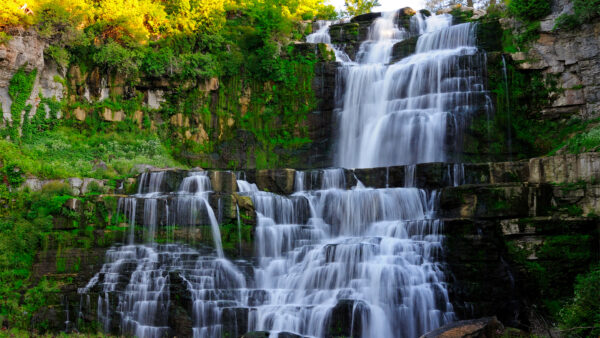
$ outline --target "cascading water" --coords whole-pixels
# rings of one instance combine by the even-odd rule
[[[324,337],[334,335],[336,315],[345,305],[351,314],[352,327],[343,328],[348,335],[367,337],[414,337],[454,319],[444,282],[441,266],[437,261],[441,248],[441,221],[433,219],[436,195],[417,188],[359,189],[345,190],[346,183],[343,169],[329,169],[315,172],[321,184],[319,190],[299,191],[288,198],[263,192],[251,193],[258,215],[256,239],[258,266],[255,270],[255,287],[266,292],[249,317],[249,330],[285,331],[308,336]],[[303,173],[296,176],[296,191],[304,186]]]
[[[178,191],[171,193],[164,191],[165,172],[151,172],[140,175],[138,193],[120,200],[118,210],[126,215],[131,229],[127,245],[112,248],[107,251],[105,263],[98,274],[80,292],[82,299],[94,288],[98,291],[98,318],[106,332],[114,332],[141,337],[161,337],[170,335],[169,317],[171,273],[176,272],[184,282],[192,297],[194,318],[193,331],[195,337],[212,337],[220,335],[220,310],[216,303],[231,301],[231,296],[220,297],[222,290],[233,290],[246,287],[244,277],[235,266],[224,258],[218,223],[208,200],[211,187],[207,174],[203,172],[191,172],[182,180]],[[216,256],[204,248],[202,252],[188,246],[179,244],[156,244],[155,239],[158,225],[191,227],[210,223]],[[145,244],[135,244],[136,214],[142,212],[143,237]],[[144,206],[141,211],[137,206]]]
[[[251,268],[224,258],[217,219],[209,203],[211,189],[209,176],[202,172],[192,172],[183,179],[177,192],[165,192],[166,180],[164,171],[140,175],[138,194],[120,199],[118,209],[130,223],[129,244],[109,249],[103,269],[81,290],[83,301],[94,289],[98,294],[98,318],[107,331],[146,337],[161,337],[172,333],[171,312],[174,283],[183,287],[189,296],[193,337],[239,336],[248,331],[288,332],[309,337],[349,336],[356,337],[415,337],[456,319],[448,295],[441,261],[443,222],[436,218],[437,192],[418,188],[417,163],[445,160],[452,156],[448,151],[460,146],[460,127],[474,111],[485,105],[483,81],[474,68],[479,61],[472,24],[451,25],[451,15],[426,17],[414,15],[409,31],[395,25],[396,13],[387,13],[374,22],[353,61],[339,49],[335,49],[340,64],[338,76],[345,87],[340,105],[337,163],[343,167],[372,167],[404,164],[404,188],[389,188],[386,169],[386,189],[365,188],[358,180],[355,187],[348,189],[349,172],[342,169],[326,169],[295,173],[293,196],[282,196],[260,190],[240,172],[237,177],[238,195],[251,196],[257,215],[257,226],[254,233],[256,261]],[[182,244],[155,244],[160,227],[193,226],[210,225],[215,251]],[[393,45],[419,33],[415,54],[391,65]],[[315,33],[306,38],[309,43],[330,43],[328,22],[320,22]],[[452,165],[447,168],[455,186],[464,183],[463,165]],[[143,226],[144,244],[136,244],[136,225]],[[240,205],[236,205],[237,237],[241,241]],[[220,220],[225,203],[218,194]],[[249,273],[239,272],[247,267]]]
[[[336,155],[336,163],[342,167],[375,167],[432,162],[443,162],[448,160],[450,150],[455,151],[460,148],[460,129],[472,114],[486,103],[482,76],[477,71],[480,62],[475,45],[474,25],[470,23],[451,26],[452,16],[447,14],[425,18],[419,13],[414,16],[411,23],[420,34],[416,46],[416,53],[393,64],[387,64],[391,60],[393,45],[409,35],[407,31],[397,28],[394,23],[396,13],[388,13],[375,21],[371,28],[368,40],[362,43],[355,62],[345,62],[340,69],[340,75],[346,88],[340,100],[338,151]]]
[[[327,43],[327,44],[331,43],[331,40],[328,31],[329,27],[331,23],[332,22],[320,20],[316,22],[317,30],[313,33],[309,34],[306,38],[306,41],[310,43]]]

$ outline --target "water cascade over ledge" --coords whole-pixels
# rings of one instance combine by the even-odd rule
[[[443,222],[437,215],[439,192],[420,188],[415,177],[416,164],[428,162],[448,162],[460,153],[462,130],[472,115],[489,107],[481,71],[486,56],[477,49],[473,23],[453,25],[451,15],[425,16],[418,12],[411,18],[410,29],[397,26],[397,12],[384,13],[373,22],[353,61],[337,46],[333,46],[339,65],[336,165],[343,168],[363,168],[405,165],[401,186],[389,187],[386,174],[386,188],[374,189],[364,185],[354,175],[352,187],[348,188],[348,170],[337,168],[296,171],[293,178],[294,193],[285,196],[259,190],[256,182],[239,173],[232,183],[238,190],[228,202],[212,190],[211,178],[205,171],[189,172],[174,186],[162,171],[145,173],[138,176],[138,193],[118,200],[118,211],[129,224],[128,240],[123,245],[110,248],[100,272],[80,291],[83,305],[93,294],[98,297],[97,316],[105,331],[140,337],[171,336],[182,327],[190,329],[184,334],[199,337],[240,336],[249,331],[271,331],[270,337],[296,335],[304,337],[417,337],[456,319],[449,296],[443,261]],[[242,232],[241,201],[251,201],[256,214],[256,226],[253,230],[254,257],[232,261],[225,257],[219,224],[224,207],[235,211],[235,251],[242,253]],[[394,45],[417,36],[415,52],[392,64]],[[210,248],[193,240],[181,241],[181,231],[193,233],[199,229],[208,230],[213,244]],[[319,22],[317,31],[306,38],[309,43],[330,43],[329,22]],[[453,185],[464,184],[464,169],[459,163],[447,167]],[[190,323],[178,323],[179,311],[188,311]],[[183,310],[174,306],[175,301],[184,303]]]
[[[446,162],[461,149],[461,131],[472,115],[479,109],[487,109],[488,100],[484,87],[484,78],[480,71],[486,55],[477,53],[474,24],[466,23],[452,26],[452,16],[448,14],[425,18],[418,12],[411,20],[411,31],[420,33],[414,54],[389,65],[394,44],[406,39],[412,33],[395,25],[396,13],[390,12],[377,19],[370,28],[368,40],[362,43],[356,57],[356,61],[342,62],[338,77],[344,89],[339,98],[339,138],[335,161],[338,166],[349,168],[366,168],[432,162]]]

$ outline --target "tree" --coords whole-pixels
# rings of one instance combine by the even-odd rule
[[[378,0],[345,0],[346,13],[350,16],[354,16],[370,12],[373,7],[380,5]]]
[[[433,12],[458,4],[464,6],[478,8],[486,8],[491,5],[496,5],[496,0],[427,0],[424,7]]]

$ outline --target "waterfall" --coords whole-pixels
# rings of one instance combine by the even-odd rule
[[[332,42],[328,33],[329,26],[331,25],[331,21],[320,20],[316,22],[317,30],[306,37],[306,41],[310,43],[326,43],[328,44]]]
[[[224,259],[218,222],[208,199],[211,192],[211,182],[206,172],[190,172],[182,180],[176,192],[166,192],[166,171],[142,173],[138,180],[137,194],[120,199],[118,203],[118,213],[122,213],[129,222],[130,231],[127,245],[113,247],[107,251],[104,265],[84,288],[79,289],[82,299],[94,289],[98,292],[98,319],[105,331],[141,337],[164,337],[170,334],[169,317],[172,273],[176,271],[192,296],[194,317],[193,332],[196,337],[217,337],[221,325],[217,303],[224,301],[214,296],[223,289],[232,290],[246,287],[244,277],[233,264]],[[177,226],[193,226],[210,224],[214,246],[214,254],[206,250],[202,251],[180,244],[159,244],[155,243],[158,226],[172,227]],[[135,225],[142,225],[144,244],[135,244]],[[143,218],[136,217],[139,212]]]
[[[481,65],[475,44],[474,24],[468,23],[451,26],[452,17],[447,14],[423,18],[420,13],[413,17],[412,24],[418,32],[422,33],[417,40],[416,53],[393,64],[387,64],[391,58],[393,45],[409,36],[409,32],[394,25],[395,13],[383,15],[373,23],[368,40],[362,43],[356,61],[343,63],[339,75],[346,87],[340,98],[338,151],[336,155],[336,163],[340,166],[349,168],[362,167],[375,167],[432,162],[443,162],[450,159],[449,151],[459,152],[461,144],[461,129],[472,114],[486,104],[483,77],[478,74],[477,67]]]
[[[128,244],[111,248],[107,251],[105,264],[80,292],[83,296],[98,292],[98,319],[107,332],[147,337],[172,336],[175,296],[172,290],[185,290],[186,306],[191,318],[189,335],[199,338],[239,336],[249,331],[269,331],[277,335],[285,333],[311,337],[351,336],[356,337],[416,337],[456,319],[449,297],[441,258],[443,247],[443,222],[437,215],[439,196],[437,190],[423,190],[418,163],[437,161],[447,162],[460,152],[462,129],[472,115],[487,105],[481,69],[484,59],[477,50],[473,23],[453,25],[451,15],[424,16],[419,13],[412,17],[410,29],[396,26],[397,12],[385,13],[373,22],[353,61],[338,48],[334,47],[339,64],[336,104],[339,108],[336,168],[295,171],[293,195],[284,196],[261,190],[241,172],[236,174],[238,190],[229,201],[223,191],[214,195],[207,172],[188,172],[177,187],[164,171],[140,174],[137,194],[119,200],[118,211],[130,224]],[[239,196],[250,196],[255,208],[257,223],[254,233],[254,258],[248,261],[225,259],[217,217],[208,201],[219,201],[219,217],[231,214],[234,202],[238,239],[241,252],[241,232],[240,207],[235,201]],[[179,243],[157,244],[160,227],[193,227],[211,226],[213,248]],[[390,169],[385,170],[386,189],[371,189],[358,180],[359,173],[344,168],[386,167],[405,164],[404,187],[389,187]],[[394,45],[416,35],[415,53],[391,64]],[[318,22],[316,31],[306,38],[309,43],[330,43],[329,22]],[[464,165],[447,163],[448,182],[454,186],[464,184]],[[143,228],[143,243],[136,243],[136,226]]]
[[[504,86],[506,101],[506,106],[504,109],[507,115],[507,142],[509,157],[509,161],[512,161],[512,126],[511,121],[510,102],[508,86],[508,81],[507,68],[506,61],[504,55],[502,55],[502,61],[503,69],[502,67]]]
[[[256,242],[258,265],[254,271],[256,288],[266,291],[249,320],[249,330],[265,330],[320,337],[333,336],[336,324],[331,320],[346,306],[350,307],[352,315],[344,332],[338,335],[370,337],[415,337],[454,319],[445,285],[441,265],[438,261],[441,251],[442,223],[434,218],[437,194],[414,188],[360,189],[345,190],[344,170],[340,169],[320,170],[321,186],[318,190],[300,191],[289,197],[260,192],[251,193],[258,216]]]

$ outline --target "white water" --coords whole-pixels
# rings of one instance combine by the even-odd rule
[[[376,20],[371,29],[369,40],[363,43],[357,56],[357,62],[345,62],[339,71],[346,89],[340,99],[342,108],[338,116],[339,130],[338,150],[336,154],[336,164],[345,168],[366,167],[375,167],[432,162],[448,160],[448,151],[458,151],[460,146],[460,128],[485,97],[482,77],[472,71],[468,60],[460,64],[460,57],[476,55],[477,50],[475,46],[474,25],[469,23],[451,26],[451,15],[433,16],[425,19],[419,13],[413,17],[412,24],[422,34],[418,39],[415,54],[390,65],[393,45],[408,36],[408,32],[394,26],[393,15],[387,14]]]
[[[256,263],[251,274],[244,276],[237,267],[223,257],[217,220],[209,204],[210,182],[204,173],[194,173],[184,179],[177,193],[164,193],[165,174],[141,175],[139,194],[120,200],[119,209],[126,215],[131,227],[129,245],[110,249],[103,269],[81,290],[83,295],[93,288],[101,288],[98,304],[99,319],[106,329],[129,335],[159,337],[169,334],[170,285],[174,273],[183,280],[192,299],[193,337],[238,336],[248,331],[290,332],[309,337],[349,336],[362,337],[416,337],[455,319],[448,295],[441,258],[443,222],[436,218],[437,193],[417,188],[416,163],[448,160],[450,148],[459,146],[458,130],[484,94],[481,78],[470,69],[470,59],[460,57],[476,55],[472,24],[450,26],[452,17],[444,15],[427,18],[415,15],[412,30],[421,34],[416,47],[417,53],[390,65],[392,46],[409,36],[409,32],[394,26],[393,14],[386,14],[372,25],[368,40],[361,45],[355,63],[336,48],[341,67],[339,75],[345,85],[339,118],[338,165],[346,167],[371,167],[407,164],[404,188],[369,189],[360,183],[348,190],[344,169],[328,169],[296,173],[293,196],[283,196],[261,191],[240,174],[237,182],[239,194],[251,196],[257,212],[255,235]],[[178,244],[158,245],[153,242],[158,227],[168,225],[192,226],[211,224],[217,256]],[[307,38],[310,43],[329,43],[328,23],[321,23],[319,29]],[[134,224],[143,223],[147,245],[134,245]],[[453,185],[464,184],[463,166],[454,164],[453,171]],[[139,200],[144,200],[143,220],[137,217]],[[232,324],[232,313],[236,319],[234,333],[226,325]],[[240,230],[239,208],[236,204],[239,238]]]
[[[330,328],[340,323],[330,323],[333,309],[340,304],[350,304],[352,318],[347,318],[347,323],[354,322],[355,328],[344,328],[349,333],[364,337],[414,337],[454,319],[443,278],[443,272],[437,260],[441,250],[441,221],[433,219],[436,195],[416,188],[360,189],[344,190],[345,182],[342,169],[331,169],[320,172],[323,189],[298,192],[289,198],[261,192],[252,194],[258,216],[256,242],[259,265],[255,272],[256,289],[266,290],[268,296],[258,305],[250,318],[250,330],[286,331],[309,336],[325,337],[332,335]]]
[[[510,102],[508,86],[508,81],[507,68],[506,61],[504,55],[502,55],[503,75],[504,87],[506,99],[506,105],[504,109],[507,114],[507,145],[508,149],[509,161],[512,161],[512,127],[510,113]]]
[[[181,277],[185,280],[191,293],[194,307],[194,335],[198,337],[213,337],[221,329],[218,316],[206,317],[206,309],[212,307],[214,312],[216,300],[207,299],[205,295],[219,288],[233,288],[246,286],[242,275],[224,258],[218,223],[208,200],[211,189],[210,179],[205,172],[191,172],[181,181],[178,191],[173,193],[165,191],[165,172],[150,172],[141,175],[137,194],[119,200],[118,211],[123,213],[129,221],[130,230],[128,241],[129,245],[112,248],[106,253],[106,262],[99,273],[90,281],[86,287],[79,290],[83,298],[93,287],[99,287],[100,294],[98,298],[98,317],[106,332],[115,331],[140,337],[162,337],[169,334],[168,317],[170,292],[169,287],[169,272],[183,270]],[[209,223],[211,227],[213,241],[217,258],[200,253],[194,249],[177,244],[161,245],[154,243],[158,226],[195,226]],[[139,201],[143,202],[142,221],[144,244],[135,244],[136,214],[140,212],[137,207]],[[110,293],[116,293],[118,297],[111,297]],[[110,304],[116,298],[117,304]]]
[[[330,21],[324,21],[320,20],[316,22],[317,28],[317,30],[311,34],[310,34],[306,37],[306,41],[310,43],[327,43],[327,44],[331,43],[330,34],[329,36],[328,30],[331,23]]]

